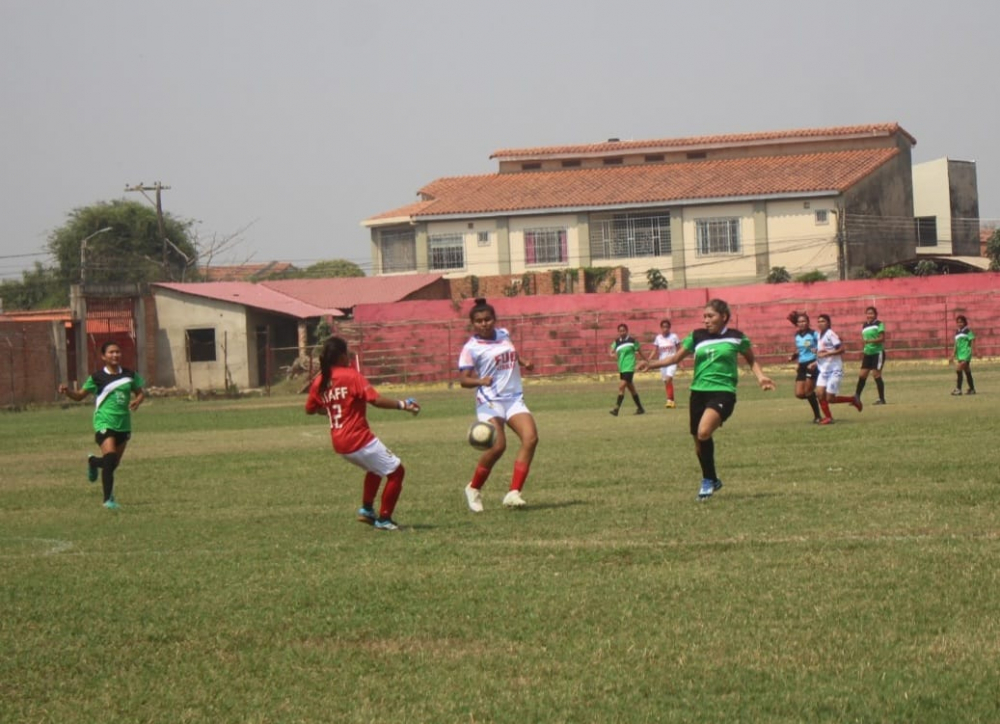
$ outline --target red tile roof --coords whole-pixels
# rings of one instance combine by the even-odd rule
[[[42,321],[46,322],[57,321],[68,323],[72,321],[72,311],[68,308],[58,308],[54,309],[34,310],[13,310],[6,312],[0,312],[0,322],[33,322]]]
[[[221,266],[211,266],[199,270],[204,281],[252,281],[261,277],[283,272],[294,268],[290,262],[279,262],[273,261],[268,263]]]
[[[419,191],[427,200],[371,217],[368,222],[393,219],[406,216],[416,219],[443,216],[463,216],[568,209],[594,209],[627,205],[656,205],[684,201],[843,192],[897,155],[898,148],[891,147],[804,154],[603,167],[566,170],[499,173],[438,179]]]
[[[658,150],[676,150],[684,148],[696,148],[701,149],[768,144],[779,142],[795,143],[810,142],[825,139],[843,139],[849,137],[888,136],[899,133],[909,140],[913,146],[917,141],[896,123],[883,123],[836,127],[715,135],[669,139],[609,141],[588,144],[496,150],[490,157],[499,159],[524,158],[536,158],[550,156],[568,156],[622,152],[652,152]]]

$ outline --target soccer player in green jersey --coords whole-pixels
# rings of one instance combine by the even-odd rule
[[[95,395],[96,401],[93,422],[96,443],[100,446],[102,456],[90,455],[88,459],[88,479],[92,482],[96,481],[100,468],[104,497],[104,507],[116,511],[119,507],[114,496],[114,472],[121,460],[131,435],[131,413],[141,405],[145,397],[143,389],[145,382],[140,375],[121,366],[121,348],[116,342],[105,342],[101,348],[102,368],[93,372],[79,390],[71,389],[65,384],[60,384],[58,389],[60,393],[76,401],[81,401],[91,394]]]
[[[967,395],[975,395],[976,392],[971,371],[971,364],[973,344],[975,337],[974,333],[969,329],[967,319],[964,315],[956,315],[957,332],[955,336],[955,358],[957,366],[957,385],[951,394],[957,396],[962,394],[962,380],[964,372],[967,384]]]
[[[690,389],[690,430],[703,475],[698,494],[700,500],[708,499],[724,485],[716,474],[713,434],[731,415],[735,409],[739,356],[744,357],[762,390],[775,390],[775,383],[764,374],[756,359],[749,338],[739,330],[728,327],[731,314],[728,304],[721,299],[713,299],[706,305],[703,316],[704,329],[695,330],[682,341],[680,349],[673,356],[640,364],[640,370],[644,370],[676,364],[692,353],[695,358],[694,376]]]
[[[621,323],[617,328],[618,336],[611,345],[610,351],[611,355],[616,357],[619,374],[618,393],[615,406],[609,411],[613,416],[618,416],[624,397],[625,390],[628,389],[636,406],[635,414],[640,415],[645,413],[633,381],[636,365],[636,357],[641,354],[648,362],[648,355],[642,352],[640,343],[633,337],[629,333],[627,325]]]
[[[885,361],[885,328],[882,322],[878,320],[877,308],[869,305],[866,309],[866,320],[862,325],[863,353],[859,375],[855,393],[855,400],[860,404],[861,396],[870,372],[874,378],[878,392],[879,398],[874,405],[886,405],[884,383],[882,379],[882,371]]]

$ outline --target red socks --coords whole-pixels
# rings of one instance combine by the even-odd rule
[[[519,462],[515,462],[513,469],[512,481],[510,489],[520,491],[522,490],[530,468],[528,464]]]

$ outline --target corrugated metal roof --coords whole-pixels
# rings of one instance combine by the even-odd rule
[[[263,283],[255,284],[248,282],[206,282],[204,283],[155,283],[152,288],[163,288],[180,293],[232,303],[302,319],[327,316],[345,316],[339,308],[314,305],[269,287]]]
[[[406,274],[408,275],[369,277],[344,277],[321,279],[296,279],[262,282],[261,284],[287,295],[316,306],[348,309],[360,304],[370,304],[389,303],[404,300],[411,294],[441,279],[443,275],[435,274]]]
[[[291,279],[256,283],[244,282],[162,283],[152,285],[181,293],[224,301],[291,316],[301,319],[323,316],[345,316],[342,310],[350,309],[359,304],[375,304],[399,301],[442,278],[439,274],[413,274],[387,277],[344,277],[320,279]]]

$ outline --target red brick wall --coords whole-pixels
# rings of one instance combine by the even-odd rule
[[[0,407],[21,407],[29,403],[51,402],[58,398],[56,390],[60,380],[59,357],[52,331],[61,325],[48,321],[32,322],[0,322]]]

